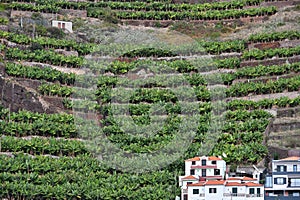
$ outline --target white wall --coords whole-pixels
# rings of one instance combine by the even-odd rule
[[[72,33],[73,33],[72,26],[72,22],[63,21],[53,20],[52,22],[52,26],[55,27],[59,27],[59,23],[63,24],[64,22],[65,26],[65,29]]]
[[[226,162],[223,160],[218,160],[217,159],[216,164],[212,164],[212,161],[207,159],[209,158],[207,157],[199,157],[202,159],[206,159],[206,165],[213,166],[211,165],[216,165],[217,169],[220,169],[220,175],[223,178],[226,172]],[[185,174],[186,176],[191,175],[190,172],[192,166],[202,166],[201,160],[199,161],[195,161],[195,165],[192,165],[192,161],[185,161]],[[206,176],[214,176],[214,169],[210,168],[207,168],[206,171]],[[195,168],[195,176],[202,176],[202,169],[197,168],[196,170]]]
[[[206,200],[210,200],[211,198],[211,200],[216,199],[216,200],[218,199],[222,199],[224,193],[224,189],[225,189],[224,185],[206,185],[205,188],[205,194]],[[209,193],[209,189],[211,188],[215,188],[217,189],[217,193]]]
[[[220,160],[218,161],[217,162],[217,168],[220,169],[220,174],[222,177],[223,179],[226,172],[226,162],[224,160]]]
[[[187,187],[187,183],[189,182],[196,183],[199,181],[197,180],[182,180],[181,182],[180,180],[180,185],[178,185],[182,187],[182,189],[186,189]]]
[[[206,197],[206,193],[205,195],[205,196],[201,196],[199,195],[202,194],[204,194],[205,192],[205,187],[203,186],[189,186],[188,189],[188,200],[204,200],[208,199]],[[199,191],[200,194],[194,194],[193,193],[193,189],[199,189]]]
[[[273,175],[272,179],[273,177],[273,189],[282,189],[287,188],[288,184],[288,176],[286,175]],[[274,179],[277,178],[286,178],[286,184],[275,184]]]
[[[273,172],[277,172],[277,167],[278,165],[282,165],[287,166],[287,172],[293,172],[293,165],[297,165],[297,171],[300,172],[300,162],[296,162],[280,161],[273,161],[272,164],[272,170]]]

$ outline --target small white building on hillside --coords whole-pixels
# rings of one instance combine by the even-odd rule
[[[258,183],[258,179],[251,178],[247,177],[228,177],[226,169],[226,162],[220,157],[211,156],[209,157],[203,156],[189,159],[185,161],[185,176],[179,176],[179,185],[181,188],[181,200],[214,200],[212,199],[220,200],[246,200],[250,199],[255,200],[264,200],[264,186]]]
[[[72,22],[65,21],[53,20],[52,23],[52,27],[56,27],[61,29],[65,29],[69,31],[71,33],[73,33],[72,26]]]

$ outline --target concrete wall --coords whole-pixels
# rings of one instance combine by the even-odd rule
[[[70,32],[71,33],[73,32],[72,27],[72,22],[62,21],[57,20],[53,20],[52,23],[52,25],[53,27],[64,28]]]

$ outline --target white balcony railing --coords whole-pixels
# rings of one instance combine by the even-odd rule
[[[263,194],[247,194],[246,197],[263,197]]]
[[[247,195],[244,193],[224,193],[223,196],[226,197],[244,197]]]
[[[226,197],[263,197],[263,194],[252,194],[238,193],[224,193],[223,196]]]

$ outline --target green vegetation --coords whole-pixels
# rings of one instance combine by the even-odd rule
[[[14,48],[2,43],[0,49],[4,59],[2,79],[12,81],[31,79],[37,83],[38,98],[50,104],[49,112],[56,101],[63,102],[67,112],[79,114],[44,114],[21,110],[16,112],[0,107],[0,152],[0,165],[1,199],[148,199],[174,199],[180,192],[177,180],[183,171],[185,159],[196,156],[204,145],[213,141],[217,143],[208,154],[218,156],[226,154],[224,160],[230,164],[257,164],[269,153],[265,140],[264,133],[273,115],[263,109],[292,108],[300,105],[300,97],[292,98],[263,99],[256,101],[234,99],[258,94],[270,94],[289,91],[298,91],[300,87],[300,62],[292,57],[300,53],[299,47],[260,50],[256,49],[249,50],[248,45],[260,42],[268,42],[300,39],[298,31],[288,31],[253,34],[248,38],[223,41],[196,39],[194,44],[189,43],[174,47],[170,44],[124,44],[114,43],[109,40],[98,45],[91,43],[79,43],[74,40],[60,39],[62,31],[57,28],[48,28],[42,24],[37,24],[35,32],[44,36],[50,33],[58,38],[48,37],[31,37],[27,35],[14,33],[20,30],[11,29],[15,32],[0,31],[0,39],[18,44]],[[184,20],[231,20],[245,17],[268,16],[277,12],[277,8],[260,6],[261,0],[242,0],[197,4],[180,3],[176,4],[169,1],[117,1],[113,0],[78,2],[47,0],[3,0],[7,8],[14,10],[35,11],[31,18],[35,20],[43,18],[40,13],[60,13],[62,9],[86,10],[89,17],[96,17],[107,22],[117,23],[121,20],[180,20],[182,28],[188,28]],[[90,136],[102,136],[130,156],[136,153],[145,153],[156,154],[160,160],[166,159],[173,150],[161,153],[160,150],[169,145],[178,148],[171,142],[183,136],[186,129],[194,134],[186,151],[177,156],[177,160],[152,172],[147,171],[158,164],[143,160],[148,167],[145,173],[121,171],[120,167],[114,164],[110,165],[104,160],[111,156],[116,156],[109,145],[88,147],[86,143]],[[269,64],[243,67],[248,60],[266,60],[271,58],[287,58],[292,64],[277,64],[276,59]],[[89,67],[94,74],[77,75],[56,70],[50,65],[73,68],[76,72],[82,67]],[[211,34],[211,38],[227,31],[223,22],[219,21],[214,26],[219,32]],[[79,56],[66,56],[54,50],[78,51]],[[23,61],[47,64],[47,67],[27,66]],[[99,60],[93,59],[85,60],[84,56],[91,54],[94,58],[102,56]],[[9,20],[0,17],[0,24],[8,25]],[[101,159],[95,159],[95,152],[101,152]],[[270,76],[281,76],[274,80],[266,80]],[[157,26],[165,25],[160,21],[156,21]],[[209,28],[204,22],[202,28]],[[127,165],[129,161],[125,161],[121,164]],[[221,88],[214,87],[222,84]],[[237,79],[250,79],[245,81]]]
[[[21,50],[17,48],[8,48],[7,47],[5,57],[6,55],[6,59],[11,60],[24,60],[32,62],[32,61],[61,66],[72,67],[76,68],[81,67],[83,63],[83,59],[82,57],[72,56],[65,56],[61,54],[55,52],[51,50],[43,50],[45,49],[39,50],[32,50],[34,51],[28,50]]]
[[[70,85],[74,84],[75,80],[75,75],[74,73],[66,74],[68,73],[63,73],[57,70],[47,67],[43,68],[31,66],[26,66],[18,64],[12,63],[6,63],[5,68],[6,73],[11,76],[27,78],[32,79],[43,80],[51,82],[55,82],[57,81],[61,83],[62,84],[66,84]]]
[[[47,49],[59,49],[72,50],[76,50],[79,54],[80,55],[85,55],[91,53],[95,45],[93,44],[83,43],[79,43],[74,40],[70,40],[60,39],[45,37],[38,37],[34,39],[33,39],[26,35],[21,34],[17,34],[4,31],[0,31],[0,38],[6,39],[10,41],[18,44],[27,45],[34,43],[36,43]]]

